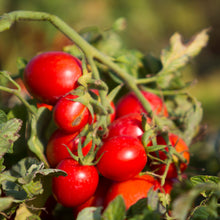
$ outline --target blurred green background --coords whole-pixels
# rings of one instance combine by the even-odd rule
[[[27,10],[48,12],[57,15],[78,31],[86,27],[93,26],[97,26],[102,29],[106,29],[110,27],[117,18],[124,17],[127,22],[127,28],[120,34],[128,48],[134,48],[138,49],[144,53],[150,53],[158,57],[160,56],[160,51],[168,45],[170,36],[177,31],[187,40],[196,33],[205,28],[210,28],[210,37],[209,44],[195,60],[183,70],[186,81],[196,78],[199,82],[189,91],[201,101],[204,109],[204,117],[203,124],[207,126],[206,134],[203,140],[192,146],[192,173],[193,171],[193,166],[199,164],[202,170],[195,169],[195,172],[214,174],[219,174],[220,170],[220,98],[220,20],[219,18],[220,0],[186,0],[182,1],[178,0],[113,0],[55,0],[51,1],[47,0],[0,0],[0,14],[6,13],[15,10]],[[51,25],[45,22],[22,22],[13,26],[13,28],[0,34],[0,69],[8,70],[12,72],[16,72],[16,60],[18,56],[29,59],[39,51],[54,50],[60,50],[65,38]]]

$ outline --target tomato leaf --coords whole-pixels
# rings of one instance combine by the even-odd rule
[[[173,84],[175,88],[180,88],[184,85],[180,79],[181,74],[177,71],[188,63],[190,59],[194,57],[200,52],[203,47],[205,47],[208,41],[208,29],[204,29],[199,33],[192,38],[191,41],[186,44],[185,45],[182,41],[181,36],[179,33],[175,33],[170,39],[170,47],[166,49],[162,50],[161,56],[162,68],[158,74],[158,77],[157,82],[160,88],[167,88],[171,86]]]
[[[46,143],[44,143],[43,136],[45,133],[45,128],[49,123],[49,121],[51,117],[51,112],[46,108],[39,108],[36,116],[31,115],[29,132],[28,143],[29,148],[40,160],[44,162],[47,167],[49,167],[49,165],[45,156],[44,151]]]
[[[177,70],[186,65],[186,64],[190,59],[191,58],[195,56],[200,52],[202,48],[206,46],[209,38],[207,33],[209,29],[204,29],[199,33],[192,38],[191,41],[186,44],[183,43],[181,35],[179,33],[175,33],[170,39],[170,46],[169,48],[162,51],[161,58],[163,68],[162,69],[159,74],[161,74],[167,72],[173,72]]]
[[[1,197],[0,200],[0,212],[1,212],[9,208],[13,202],[14,200],[14,198],[10,197]]]
[[[216,184],[220,182],[220,178],[216,176],[215,176],[199,175],[198,176],[194,176],[190,178],[191,181],[194,186],[198,185],[196,184],[207,183],[216,183]]]
[[[0,158],[6,153],[11,153],[12,151],[12,147],[14,142],[19,138],[19,134],[18,133],[21,128],[22,123],[23,122],[19,119],[14,118],[0,124]],[[5,120],[4,118],[3,120]]]
[[[121,68],[125,70],[128,73],[136,78],[138,78],[138,73],[139,69],[142,65],[142,61],[143,55],[140,51],[134,50],[122,50],[121,53],[123,54],[119,54],[115,59],[115,60]]]
[[[40,217],[36,215],[32,214],[32,213],[24,203],[22,204],[21,204],[16,212],[16,215],[15,220],[21,220],[25,219],[32,220],[40,220]]]
[[[84,209],[80,212],[79,213],[77,217],[76,220],[101,220],[101,211],[102,207],[89,207]]]
[[[125,214],[125,204],[122,196],[120,195],[115,198],[115,199],[111,201],[105,210],[103,214],[103,219],[110,220],[124,220]]]

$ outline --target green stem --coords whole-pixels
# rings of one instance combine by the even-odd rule
[[[36,112],[34,108],[32,108],[32,106],[20,95],[20,91],[17,89],[12,89],[7,87],[1,86],[0,85],[0,90],[10,93],[14,95],[18,98],[19,98],[22,103],[27,107],[28,111],[34,115],[36,115]]]
[[[154,82],[158,79],[157,78],[156,76],[147,78],[136,79],[136,84],[146,84]]]
[[[142,104],[146,111],[152,116],[152,110],[150,105],[148,101],[144,97],[140,91],[136,84],[136,79],[130,75],[116,64],[107,56],[103,54],[94,47],[92,46],[86,41],[73,29],[69,26],[63,21],[61,19],[54,15],[42,12],[24,11],[14,11],[3,15],[0,21],[0,32],[8,29],[12,26],[14,22],[19,21],[31,20],[32,21],[48,21],[58,29],[66,36],[71,40],[77,45],[78,45],[85,54],[97,59],[101,62],[106,65],[116,73],[125,83],[129,89],[133,91]]]

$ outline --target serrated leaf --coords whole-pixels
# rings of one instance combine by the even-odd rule
[[[210,214],[207,209],[209,208],[205,206],[199,206],[195,208],[193,213],[190,219],[191,220],[204,220],[211,219],[210,216]],[[214,217],[213,220],[215,219]]]
[[[2,123],[0,125],[0,158],[6,153],[10,152],[10,148],[12,147],[14,142],[19,138],[19,134],[18,133],[21,128],[22,123],[23,122],[19,119],[14,118],[7,121],[8,122]]]
[[[198,184],[205,183],[216,183],[216,184],[220,182],[220,178],[216,176],[199,175],[198,175],[196,176],[194,176],[190,178],[191,181],[194,186]]]
[[[126,210],[124,201],[122,196],[120,195],[115,198],[115,199],[111,201],[105,210],[102,216],[102,219],[107,220],[124,220],[125,216],[125,212]]]
[[[87,208],[86,208],[79,212],[78,216],[77,216],[76,220],[101,220],[101,211],[102,207],[89,207]]]
[[[192,38],[192,40],[186,44],[183,43],[181,35],[178,33],[176,33],[171,37],[170,42],[170,46],[169,48],[162,51],[161,58],[163,68],[160,72],[160,74],[164,72],[173,72],[184,66],[189,60],[191,58],[195,56],[200,52],[202,48],[206,46],[209,38],[207,33],[209,29],[205,29]]]
[[[14,198],[12,197],[1,197],[0,200],[0,212],[1,212],[9,208],[13,202],[14,200]]]
[[[65,172],[61,170],[57,169],[44,169],[44,163],[40,161],[39,161],[35,158],[27,157],[29,158],[24,158],[12,167],[10,171],[5,172],[5,174],[9,173],[8,174],[17,178],[18,178],[17,181],[21,184],[27,184],[33,180],[37,175],[42,175],[44,176],[52,174],[52,175],[56,176],[61,175],[65,175]]]

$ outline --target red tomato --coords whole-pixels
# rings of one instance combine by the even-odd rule
[[[80,165],[78,162],[71,158],[68,158],[63,160],[58,164],[57,169],[61,169],[67,173],[67,176],[54,177],[52,181],[52,186],[53,194],[57,201],[61,204],[66,207],[72,207],[80,205],[87,201],[95,192],[98,185],[99,180],[99,176],[97,170],[94,166]]]
[[[183,140],[176,135],[174,134],[169,134],[169,139],[171,143],[171,144],[176,150],[179,153],[186,159],[186,163],[179,161],[179,159],[175,156],[173,156],[175,161],[177,162],[180,170],[182,172],[186,169],[189,163],[190,157],[189,149],[188,147]],[[156,161],[156,164],[154,160],[150,160],[150,166],[153,171],[158,174],[161,175],[164,173],[166,166],[166,164],[157,162]],[[171,163],[167,174],[167,178],[176,178],[178,174],[177,169],[175,163]],[[158,157],[162,160],[164,161],[168,158],[167,157],[166,153],[162,151],[157,151],[159,152],[151,152],[150,154],[154,156],[154,157]],[[160,145],[165,145],[167,144],[165,140],[164,140],[162,136],[157,136],[157,144]],[[151,141],[148,145],[148,146],[152,146],[152,142]],[[167,147],[165,149],[168,153],[168,147]]]
[[[45,103],[44,103],[37,103],[37,108],[44,107],[50,110],[51,112],[53,108],[53,106]]]
[[[101,158],[97,164],[98,169],[103,176],[112,180],[119,181],[123,181],[133,177],[139,173],[145,167],[147,160],[146,152],[143,146],[140,141],[136,138],[129,136],[116,136],[105,141],[97,153],[96,158],[97,159]]]
[[[71,133],[67,133],[62,130],[58,129],[51,135],[46,148],[46,155],[49,163],[51,167],[56,167],[59,162],[64,159],[70,157],[70,155],[66,147],[68,147],[74,155],[78,155],[77,150],[79,142],[79,138],[76,136],[80,133],[79,132]],[[91,148],[92,144],[91,140],[87,145],[82,148],[82,150],[84,157],[88,153]],[[85,138],[82,138],[82,143],[84,142]]]
[[[124,136],[122,135],[131,136],[141,139],[142,135],[143,135],[142,122],[142,118],[141,114],[137,113],[135,113],[131,114],[125,115],[117,119],[110,124],[108,128],[108,132],[106,136],[102,138],[105,140],[115,136]],[[147,118],[148,123],[150,123],[151,119],[149,118]]]
[[[68,94],[67,95],[59,99],[59,100],[54,107],[53,113],[53,117],[55,122],[58,127],[68,132],[75,132],[80,130],[88,123],[89,117],[89,113],[90,115],[88,108],[79,102],[73,101],[73,99],[77,98],[77,95]]]
[[[116,118],[132,113],[143,113],[143,112],[147,113],[143,107],[141,103],[132,91],[121,98],[118,102],[116,106]],[[145,91],[141,91],[145,98],[150,104],[154,113],[158,115],[160,114],[167,117],[168,115],[167,109],[165,105],[160,97],[152,93]]]
[[[82,74],[81,62],[75,57],[67,53],[59,51],[52,51],[50,52],[45,52],[33,57],[27,65],[24,72],[24,82],[30,94],[36,98],[44,103],[51,104],[55,104],[59,98],[77,87],[77,80]]]
[[[142,176],[136,176],[128,180],[120,182],[116,182],[111,185],[107,193],[105,201],[105,207],[116,197],[120,194],[123,198],[126,206],[126,209],[128,209],[139,200],[147,197],[148,192],[152,187],[154,190],[158,189],[159,185],[158,181],[151,176],[149,175],[144,175]]]
[[[99,180],[99,183],[95,193],[91,198],[81,205],[73,208],[73,212],[75,217],[77,217],[78,213],[83,209],[87,207],[95,207],[104,206],[104,202],[105,200],[106,194],[109,188],[112,183],[112,181],[101,176]]]

